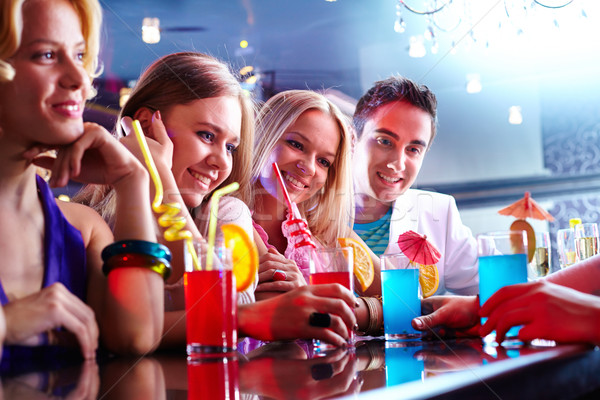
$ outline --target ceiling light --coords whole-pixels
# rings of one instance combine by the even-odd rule
[[[158,18],[153,18],[147,17],[143,19],[142,34],[142,39],[145,43],[152,44],[158,43],[160,40],[160,22]]]
[[[467,80],[466,89],[467,93],[472,94],[481,92],[482,88],[481,82],[479,74],[467,74]]]
[[[511,106],[509,109],[509,123],[515,125],[519,125],[523,122],[523,118],[520,106]]]
[[[398,33],[402,33],[405,32],[406,28],[406,24],[401,15],[401,7],[399,3],[396,6],[396,17],[394,25],[394,31]]]
[[[528,1],[514,0],[482,0],[476,1],[432,0],[397,0],[395,6],[395,18],[393,28],[396,33],[404,33],[407,29],[405,20],[414,21],[413,14],[425,20],[426,26],[424,33],[427,39],[431,40],[439,33],[450,34],[454,37],[466,38],[470,36],[473,42],[488,46],[490,37],[496,35],[487,28],[490,26],[497,26],[506,29],[514,28],[515,32],[523,33],[524,29],[533,30],[532,26],[538,21],[545,24],[551,24],[556,30],[561,26],[558,19],[568,19],[570,11],[577,7],[575,0],[532,0]],[[581,5],[579,14],[585,18],[587,14]],[[485,18],[486,24],[479,24]]]
[[[425,56],[426,54],[426,50],[423,41],[423,37],[421,36],[417,37],[413,35],[410,39],[409,50],[409,56],[415,58],[421,58]]]

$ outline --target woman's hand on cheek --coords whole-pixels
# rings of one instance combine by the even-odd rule
[[[35,165],[52,170],[50,185],[54,187],[65,186],[70,179],[83,183],[110,184],[116,184],[122,179],[138,172],[142,166],[123,145],[101,126],[93,123],[84,123],[84,134],[74,142],[58,149],[58,154],[56,158],[46,157],[39,157],[32,160]]]
[[[152,116],[151,129],[146,129],[143,133],[145,134],[148,147],[157,167],[161,173],[165,171],[170,171],[172,167],[173,149],[173,144],[167,133],[166,128],[163,123],[161,118],[160,111],[156,111]],[[120,122],[123,130],[127,136],[120,139],[121,143],[125,145],[138,159],[140,162],[145,163],[145,161],[133,129],[133,120],[129,117],[123,117]]]

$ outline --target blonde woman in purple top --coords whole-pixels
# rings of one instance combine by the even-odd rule
[[[151,351],[158,345],[163,323],[162,304],[164,283],[161,276],[148,268],[117,268],[104,277],[100,252],[117,238],[154,242],[151,210],[148,201],[148,175],[141,163],[100,126],[83,122],[82,115],[85,101],[92,94],[91,79],[96,76],[101,8],[96,0],[3,0],[0,4],[1,36],[0,55],[0,203],[3,223],[0,229],[0,249],[3,259],[0,269],[3,308],[6,319],[5,345],[35,346],[65,338],[78,343],[84,358],[94,358],[99,339],[105,347],[114,352],[141,354]],[[35,175],[37,165],[51,170],[50,186],[62,187],[71,179],[86,183],[100,183],[112,185],[117,193],[115,235],[94,211],[82,205],[54,200],[47,183]],[[48,149],[56,150],[57,158],[42,155]]]

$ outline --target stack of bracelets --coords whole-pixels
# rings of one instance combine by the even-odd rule
[[[371,297],[360,297],[364,302],[367,307],[369,318],[368,326],[365,331],[361,332],[356,332],[362,336],[382,336],[384,332],[384,328],[383,323],[379,322],[380,318],[377,303],[379,303],[382,309],[382,296],[373,296]]]
[[[115,242],[104,248],[101,255],[103,262],[103,273],[107,276],[113,269],[124,267],[136,267],[147,268],[159,274],[164,280],[168,279],[171,273],[171,268],[170,264],[171,258],[171,252],[167,247],[161,244],[157,243],[139,240],[125,240]]]

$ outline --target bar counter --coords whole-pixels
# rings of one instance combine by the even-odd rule
[[[600,398],[600,350],[582,345],[556,345],[548,342],[525,345],[518,342],[501,346],[486,344],[479,338],[438,341],[387,342],[381,339],[362,340],[354,348],[315,352],[310,342],[277,342],[261,345],[241,346],[243,351],[231,358],[188,362],[183,352],[160,352],[142,358],[100,357],[95,361],[81,362],[75,353],[47,349],[28,359],[9,348],[10,364],[3,356],[2,398],[135,399],[311,399],[332,398],[363,399],[400,399],[439,398],[476,399],[555,399]]]

